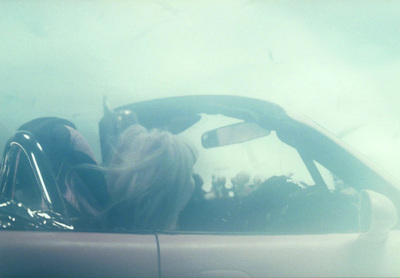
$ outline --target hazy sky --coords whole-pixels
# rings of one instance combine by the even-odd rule
[[[102,96],[107,95],[112,107],[143,99],[186,94],[227,94],[251,96],[276,102],[288,110],[307,116],[345,140],[398,177],[397,168],[400,158],[400,48],[400,1],[160,1],[20,1],[2,0],[0,5],[0,125],[12,132],[24,122],[39,116],[55,115],[73,120],[96,149],[97,125],[102,113]]]

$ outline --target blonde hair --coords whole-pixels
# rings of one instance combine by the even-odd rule
[[[113,155],[107,177],[108,188],[110,193],[111,200],[108,210],[109,223],[128,229],[148,230],[161,229],[174,229],[179,214],[186,204],[193,192],[190,187],[193,166],[197,158],[197,153],[190,143],[177,136],[166,131],[156,130],[148,131],[140,125],[133,125],[123,132]]]

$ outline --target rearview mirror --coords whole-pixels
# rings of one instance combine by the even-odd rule
[[[226,126],[207,132],[202,135],[202,144],[204,148],[211,148],[239,143],[255,139],[261,137],[269,135],[271,131],[264,128],[253,122],[243,122],[230,125]]]

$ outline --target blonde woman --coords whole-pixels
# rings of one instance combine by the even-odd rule
[[[156,130],[148,131],[140,125],[132,125],[123,132],[113,155],[107,177],[107,182],[111,200],[106,212],[106,221],[109,227],[130,230],[175,230],[180,212],[184,209],[194,190],[193,171],[193,166],[197,158],[197,152],[189,143],[181,138],[166,131]]]

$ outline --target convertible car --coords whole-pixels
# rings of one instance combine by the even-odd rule
[[[67,126],[74,126],[69,121],[55,118],[39,119],[21,126],[5,147],[0,169],[0,276],[111,277],[360,277],[398,277],[400,273],[400,233],[399,229],[400,185],[384,172],[368,162],[354,150],[313,122],[288,113],[278,105],[261,100],[243,97],[210,95],[166,98],[134,103],[113,109],[104,106],[104,117],[98,122],[102,159],[100,166],[86,153],[74,148]],[[199,150],[199,158],[194,169],[195,191],[187,206],[180,216],[177,230],[125,231],[104,227],[98,217],[107,202],[107,194],[102,169],[107,167],[115,140],[126,127],[137,122],[149,129],[163,129],[187,138]]]

